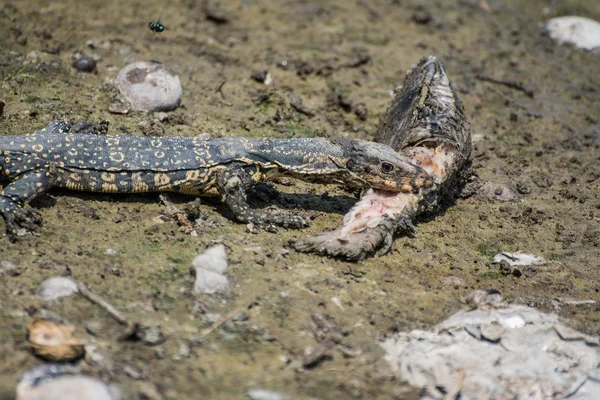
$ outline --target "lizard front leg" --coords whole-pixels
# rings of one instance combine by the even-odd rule
[[[270,213],[251,209],[247,201],[246,188],[255,183],[249,175],[243,168],[235,167],[230,167],[220,172],[217,180],[217,184],[221,199],[231,210],[236,218],[240,221],[246,223],[252,223],[272,230],[276,225],[288,228],[297,229],[305,227],[309,225],[307,220],[298,215],[293,215],[285,213]]]
[[[23,208],[24,203],[30,201],[42,193],[50,189],[55,184],[55,175],[51,173],[49,168],[44,169],[33,170],[22,175],[16,180],[5,187],[0,193],[0,212],[4,215],[7,233],[13,241],[19,236],[26,232],[33,233],[39,230],[42,220],[41,215],[36,210]]]

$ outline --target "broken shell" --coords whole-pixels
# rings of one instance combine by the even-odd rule
[[[142,111],[169,111],[174,109],[179,105],[182,94],[182,89],[180,81],[177,75],[168,67],[163,64],[144,61],[140,61],[128,65],[120,71],[115,80],[120,92],[131,104],[134,109]]]
[[[515,253],[502,252],[495,255],[492,261],[494,264],[503,262],[504,260],[510,267],[517,266],[524,266],[545,264],[545,261],[542,257],[531,254],[528,254],[519,252]]]
[[[96,379],[79,374],[79,369],[71,365],[57,364],[46,364],[35,368],[25,373],[20,379],[16,388],[17,394],[16,400],[119,400],[121,397],[119,393],[115,388],[111,387]]]
[[[548,20],[544,27],[548,32],[549,36],[560,44],[565,43],[573,44],[575,47],[590,50],[600,47],[600,23],[587,18],[575,16],[565,16]]]
[[[57,325],[49,321],[34,318],[27,324],[28,338],[34,354],[46,360],[55,361],[68,361],[77,359],[83,356],[84,352],[84,345],[77,339],[72,336],[75,326]]]
[[[45,280],[39,287],[36,294],[41,300],[46,301],[50,301],[55,300],[59,298],[69,296],[73,294],[78,292],[77,283],[70,279],[65,277],[54,277]]]

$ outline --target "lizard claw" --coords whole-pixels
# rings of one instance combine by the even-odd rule
[[[277,225],[287,229],[301,229],[309,226],[308,220],[301,216],[281,213],[279,214],[275,214],[269,215],[258,220],[250,221],[251,222],[269,232],[277,233]]]
[[[280,225],[285,228],[292,229],[300,229],[308,227],[310,224],[308,220],[301,216],[297,215],[281,214],[282,222]]]
[[[15,241],[20,237],[29,234],[34,234],[39,233],[42,222],[42,215],[36,210],[19,207],[15,209],[6,217],[7,231],[11,241]]]

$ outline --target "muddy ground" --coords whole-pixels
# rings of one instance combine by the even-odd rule
[[[426,54],[440,58],[459,92],[472,125],[475,172],[481,179],[509,185],[520,193],[520,202],[500,203],[474,196],[461,199],[444,213],[421,220],[415,237],[398,237],[391,254],[356,263],[299,254],[289,248],[289,241],[339,225],[356,198],[342,189],[287,182],[276,186],[287,194],[276,203],[256,206],[283,207],[314,218],[310,229],[251,234],[215,201],[202,200],[197,238],[180,232],[176,223],[159,219],[164,209],[155,195],[104,195],[52,191],[33,202],[45,219],[41,235],[12,243],[0,237],[0,261],[14,262],[20,269],[2,274],[0,289],[0,398],[13,398],[17,376],[42,362],[29,353],[24,330],[31,315],[50,317],[77,325],[76,335],[96,347],[95,357],[81,364],[87,373],[117,384],[131,399],[152,389],[167,399],[201,398],[218,399],[245,398],[245,389],[273,389],[296,399],[417,398],[416,392],[390,373],[377,342],[396,331],[430,326],[465,306],[465,298],[474,288],[499,288],[508,300],[559,312],[568,324],[592,334],[600,334],[600,304],[560,306],[558,299],[599,301],[600,183],[600,55],[554,44],[540,29],[540,23],[551,16],[580,15],[600,20],[600,2],[584,1],[463,0],[459,1],[232,1],[219,3],[219,11],[195,1],[5,1],[0,7],[0,99],[7,103],[0,121],[0,134],[25,134],[46,125],[54,115],[68,119],[109,120],[111,133],[141,135],[140,121],[153,120],[155,134],[192,136],[207,132],[213,136],[292,137],[341,136],[372,140],[380,117],[390,102],[390,90],[402,83],[404,72]],[[121,67],[140,58],[168,63],[180,76],[184,90],[181,108],[164,116],[108,113],[116,94],[109,84]],[[33,294],[44,278],[61,275],[84,282],[134,319],[160,328],[167,340],[156,345],[116,340],[123,329],[98,307],[78,296],[43,305]],[[188,270],[192,257],[214,243],[225,243],[230,259],[231,291],[226,295],[194,295]],[[521,276],[503,275],[490,259],[498,251],[525,251],[546,257],[548,265],[526,269]],[[308,369],[299,365],[307,348],[332,339],[339,343],[324,360]],[[70,66],[76,52],[99,58],[97,74],[80,73]],[[479,79],[480,75],[520,82],[534,95]],[[240,310],[221,327],[201,339],[201,331],[231,310]],[[274,81],[269,87],[251,78],[252,73],[268,70]],[[290,106],[290,93],[300,96],[311,117]],[[160,35],[151,33],[147,23],[158,18],[168,29]],[[174,196],[181,209],[193,198]],[[217,22],[220,10],[228,21]]]

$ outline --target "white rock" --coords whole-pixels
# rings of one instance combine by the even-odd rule
[[[201,268],[221,274],[223,274],[227,271],[228,263],[225,247],[223,244],[219,244],[208,249],[202,254],[195,257],[192,263],[193,268]]]
[[[46,301],[50,301],[55,300],[62,297],[70,296],[78,292],[77,283],[70,279],[65,277],[54,277],[45,280],[39,287],[36,294],[41,300]]]
[[[546,22],[545,27],[551,38],[560,43],[569,43],[574,45],[575,47],[590,50],[600,47],[600,23],[587,18],[575,16],[566,16],[551,19]]]
[[[114,256],[118,254],[118,250],[112,249],[113,248],[109,248],[103,253],[106,255],[110,256]]]
[[[403,380],[427,391],[422,399],[443,399],[455,386],[463,373],[465,377],[460,391],[460,398],[465,400],[501,398],[536,399],[552,399],[565,398],[583,400],[600,398],[600,381],[593,379],[599,374],[600,351],[597,338],[582,334],[560,324],[556,315],[542,313],[530,307],[505,304],[498,308],[486,306],[480,309],[459,312],[431,330],[419,330],[398,333],[382,344],[392,368]]]
[[[182,94],[182,88],[178,76],[168,67],[163,64],[155,63],[144,61],[138,61],[128,65],[120,71],[115,79],[115,81],[121,93],[126,100],[130,102],[133,108],[142,111],[169,111],[174,109],[179,105]]]
[[[226,291],[229,285],[227,277],[218,273],[200,268],[196,268],[196,277],[194,286],[194,290],[196,293],[211,294]]]
[[[511,266],[522,266],[537,265],[544,264],[545,260],[541,257],[531,254],[527,254],[518,252],[516,253],[511,253],[503,252],[495,255],[491,263],[499,263],[505,260]]]
[[[79,374],[77,369],[69,365],[53,364],[45,364],[25,373],[17,385],[17,400],[118,400],[121,398],[119,392],[114,388],[108,386],[99,380]]]

